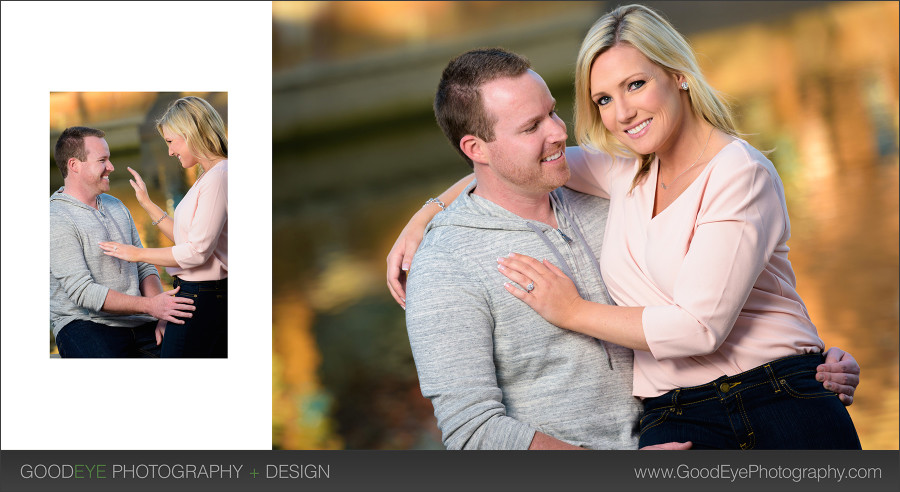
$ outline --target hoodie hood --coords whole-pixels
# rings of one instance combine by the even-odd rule
[[[98,195],[96,199],[97,207],[96,209],[82,202],[73,196],[65,193],[65,185],[50,195],[51,204],[53,202],[69,204],[75,206],[88,210],[101,210],[103,201],[103,197],[113,198],[112,196],[105,194]]]
[[[106,230],[106,236],[113,240],[127,244],[131,242],[131,232],[120,224],[124,220],[112,220],[104,206],[104,202],[119,206],[124,208],[124,204],[116,198],[106,194],[101,194],[96,197],[97,208],[91,207],[71,195],[64,193],[64,185],[51,195],[50,199],[51,205],[51,209],[59,205],[76,207],[84,211],[85,214],[80,215],[80,219],[74,219],[79,221],[86,220],[89,215],[92,220],[96,222],[95,227],[101,227]],[[129,224],[134,224],[129,212],[127,216],[127,220]],[[118,265],[118,273],[123,272],[121,262]]]
[[[433,229],[444,227],[459,227],[475,229],[513,231],[526,231],[533,230],[529,223],[542,225],[549,230],[554,230],[548,225],[540,222],[527,220],[482,197],[472,194],[473,190],[477,183],[473,181],[447,209],[437,214],[426,228],[426,234]],[[559,189],[550,194],[555,207],[559,205]]]
[[[558,188],[549,194],[559,227],[555,228],[543,222],[525,219],[486,199],[471,193],[477,184],[474,180],[447,209],[437,214],[426,228],[426,235],[433,230],[437,232],[442,228],[459,228],[512,233],[520,232],[536,234],[553,254],[553,263],[571,278],[575,279],[575,273],[565,255],[560,251],[558,242],[550,239],[561,238],[565,244],[578,241],[585,250],[594,274],[599,280],[601,273],[597,255],[586,240],[569,205],[570,197],[581,194],[565,188]],[[612,303],[603,284],[603,297],[599,302]],[[590,297],[579,287],[579,293],[585,298]]]

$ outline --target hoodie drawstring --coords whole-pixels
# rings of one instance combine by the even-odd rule
[[[95,210],[95,214],[99,214],[99,217],[95,215],[97,218],[106,231],[107,237],[113,240],[113,236],[109,230],[108,223],[111,222],[115,228],[118,235],[114,236],[120,240],[118,241],[124,241],[125,237],[126,237],[115,221],[106,220],[106,215],[103,210],[103,204],[102,206],[101,196],[97,196],[97,209]],[[122,266],[123,260],[119,260],[116,262],[120,273],[122,273]]]
[[[593,252],[573,218],[568,214],[554,193],[550,193],[551,201],[555,210],[559,211],[574,232],[577,239],[586,251],[595,270],[600,284],[603,288],[603,293],[608,304],[615,305],[610,296],[603,280],[599,263],[596,256]],[[557,256],[561,264],[566,266],[564,272],[571,279],[575,279],[561,255],[561,254],[541,232],[540,236],[551,248]],[[610,352],[606,340],[598,339],[605,352],[609,368],[613,369]],[[532,229],[537,227],[529,223]]]

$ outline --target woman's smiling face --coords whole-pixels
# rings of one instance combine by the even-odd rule
[[[619,141],[630,149],[643,155],[665,151],[677,141],[684,118],[691,113],[679,88],[680,78],[667,72],[631,45],[622,43],[609,49],[597,57],[591,66],[590,81],[591,98],[598,109],[604,126]]]
[[[183,137],[180,136],[173,132],[169,128],[165,127],[163,129],[163,137],[168,147],[168,154],[171,156],[177,157],[185,169],[191,168],[199,162],[193,154]]]

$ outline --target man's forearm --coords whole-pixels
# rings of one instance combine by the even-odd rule
[[[534,437],[528,449],[531,450],[584,450],[584,448],[572,445],[543,433],[536,431]]]
[[[140,284],[140,291],[143,297],[152,297],[163,292],[162,285],[160,279],[157,275],[149,275],[143,279]]]
[[[114,290],[110,289],[107,294],[101,310],[108,313],[119,314],[142,314],[149,313],[150,307],[150,297],[134,296],[121,293]]]
[[[141,281],[141,290],[142,296],[131,296],[109,289],[101,310],[109,313],[120,314],[147,314],[158,319],[178,324],[184,324],[183,318],[191,318],[193,309],[193,300],[172,295],[172,291],[164,292],[158,277],[152,274]]]

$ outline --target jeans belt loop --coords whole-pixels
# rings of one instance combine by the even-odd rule
[[[772,368],[768,363],[764,365],[769,381],[773,388],[776,393],[780,392],[781,390],[777,380],[777,377]]]
[[[681,410],[680,405],[678,402],[678,397],[680,394],[681,389],[676,389],[674,393],[673,394],[673,400],[672,402],[673,406],[673,410],[677,415],[681,415],[682,411]]]

